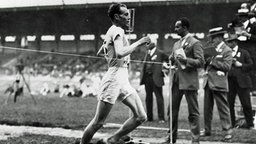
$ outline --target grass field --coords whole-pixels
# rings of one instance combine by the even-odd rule
[[[14,104],[11,99],[7,105],[3,104],[8,97],[2,93],[11,81],[3,81],[2,79],[0,86],[0,124],[19,125],[24,125],[48,127],[61,127],[69,129],[77,129],[82,130],[87,125],[94,115],[97,100],[95,97],[81,98],[68,98],[70,97],[59,98],[57,94],[51,93],[47,96],[37,95],[35,97],[38,103],[37,105],[34,105],[30,96],[26,94],[22,97],[19,97],[18,102]],[[76,139],[68,138],[52,137],[45,135],[33,135],[27,134],[18,138],[13,138],[8,140],[10,144],[26,143],[26,139],[34,139],[35,143],[39,141],[43,141],[53,143],[73,143]],[[105,123],[123,123],[128,118],[129,110],[122,104],[118,102],[114,107]],[[256,130],[234,129],[234,138],[229,142],[256,143]],[[213,124],[213,133],[212,137],[202,138],[202,140],[213,141],[221,141],[224,133],[221,130],[220,122],[217,111],[215,110]],[[139,129],[132,132],[131,136],[144,137],[151,137],[162,138],[167,135],[167,131],[153,130],[145,130]],[[179,118],[179,129],[189,129],[187,117],[187,105],[184,97],[181,107]],[[152,122],[145,122],[142,126],[150,126],[168,128],[168,123],[159,124],[155,114],[156,121]],[[199,98],[201,117],[201,128],[203,128],[203,96],[201,92]],[[179,138],[184,139],[190,139],[190,134],[186,132],[179,132]],[[167,109],[168,99],[168,87],[164,86],[165,106]],[[102,128],[99,132],[107,132],[111,133],[115,131],[115,128]],[[145,98],[145,93],[143,88],[139,93],[140,93],[143,103]],[[38,81],[31,81],[32,86],[40,85]],[[134,87],[138,88],[138,82],[136,79],[133,83]],[[154,102],[154,109],[156,115],[156,106]]]

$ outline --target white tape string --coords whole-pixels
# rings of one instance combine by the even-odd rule
[[[78,57],[86,58],[99,59],[108,59],[108,58],[104,57],[94,56],[87,55],[75,54],[68,53],[58,52],[47,51],[41,50],[27,49],[23,48],[11,47],[4,46],[0,46],[0,48],[4,49],[15,50],[21,51],[34,52],[38,53],[53,54],[65,56],[69,56]],[[130,62],[139,63],[157,64],[163,65],[162,64],[164,63],[160,62],[145,61],[137,60],[130,60]],[[109,60],[110,59],[112,58],[109,58]],[[117,59],[120,60],[122,59]]]

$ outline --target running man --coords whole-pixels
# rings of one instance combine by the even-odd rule
[[[125,30],[129,29],[130,15],[129,11],[125,5],[120,3],[114,3],[109,6],[108,15],[112,21],[112,25],[107,32],[105,40],[100,50],[104,50],[105,56],[107,60],[108,64],[108,70],[102,80],[100,90],[98,95],[99,99],[95,115],[91,122],[87,126],[84,131],[81,141],[81,144],[88,144],[91,140],[96,131],[100,129],[103,125],[105,120],[110,112],[117,99],[130,108],[133,114],[123,125],[120,129],[116,131],[113,135],[107,139],[102,140],[108,144],[115,144],[120,142],[121,137],[126,135],[132,131],[141,124],[147,119],[145,111],[142,103],[140,98],[135,89],[131,87],[130,83],[128,79],[128,66],[129,62],[130,54],[140,46],[150,42],[150,37],[144,37],[139,40],[131,45],[129,45],[128,41],[125,36]]]

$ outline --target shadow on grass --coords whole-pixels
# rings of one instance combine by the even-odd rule
[[[74,138],[70,138],[54,136],[44,135],[26,134],[23,135],[19,137],[11,137],[6,140],[2,140],[1,139],[0,144],[79,144],[80,140],[81,139]]]
[[[24,121],[21,123],[14,120],[13,121],[9,120],[0,120],[0,125],[4,125],[17,126],[26,126],[41,127],[59,128],[68,129],[82,129],[80,128],[85,126],[81,125],[80,126],[78,125],[72,126],[60,124],[47,123],[41,122]]]

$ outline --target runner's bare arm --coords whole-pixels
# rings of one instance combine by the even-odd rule
[[[116,52],[116,53],[118,57],[123,57],[130,54],[135,50],[136,50],[137,47],[144,44],[150,43],[150,38],[148,37],[144,37],[139,40],[135,42],[129,46],[124,47],[123,45],[123,41],[121,37],[119,36],[118,35],[114,41],[114,45]]]

